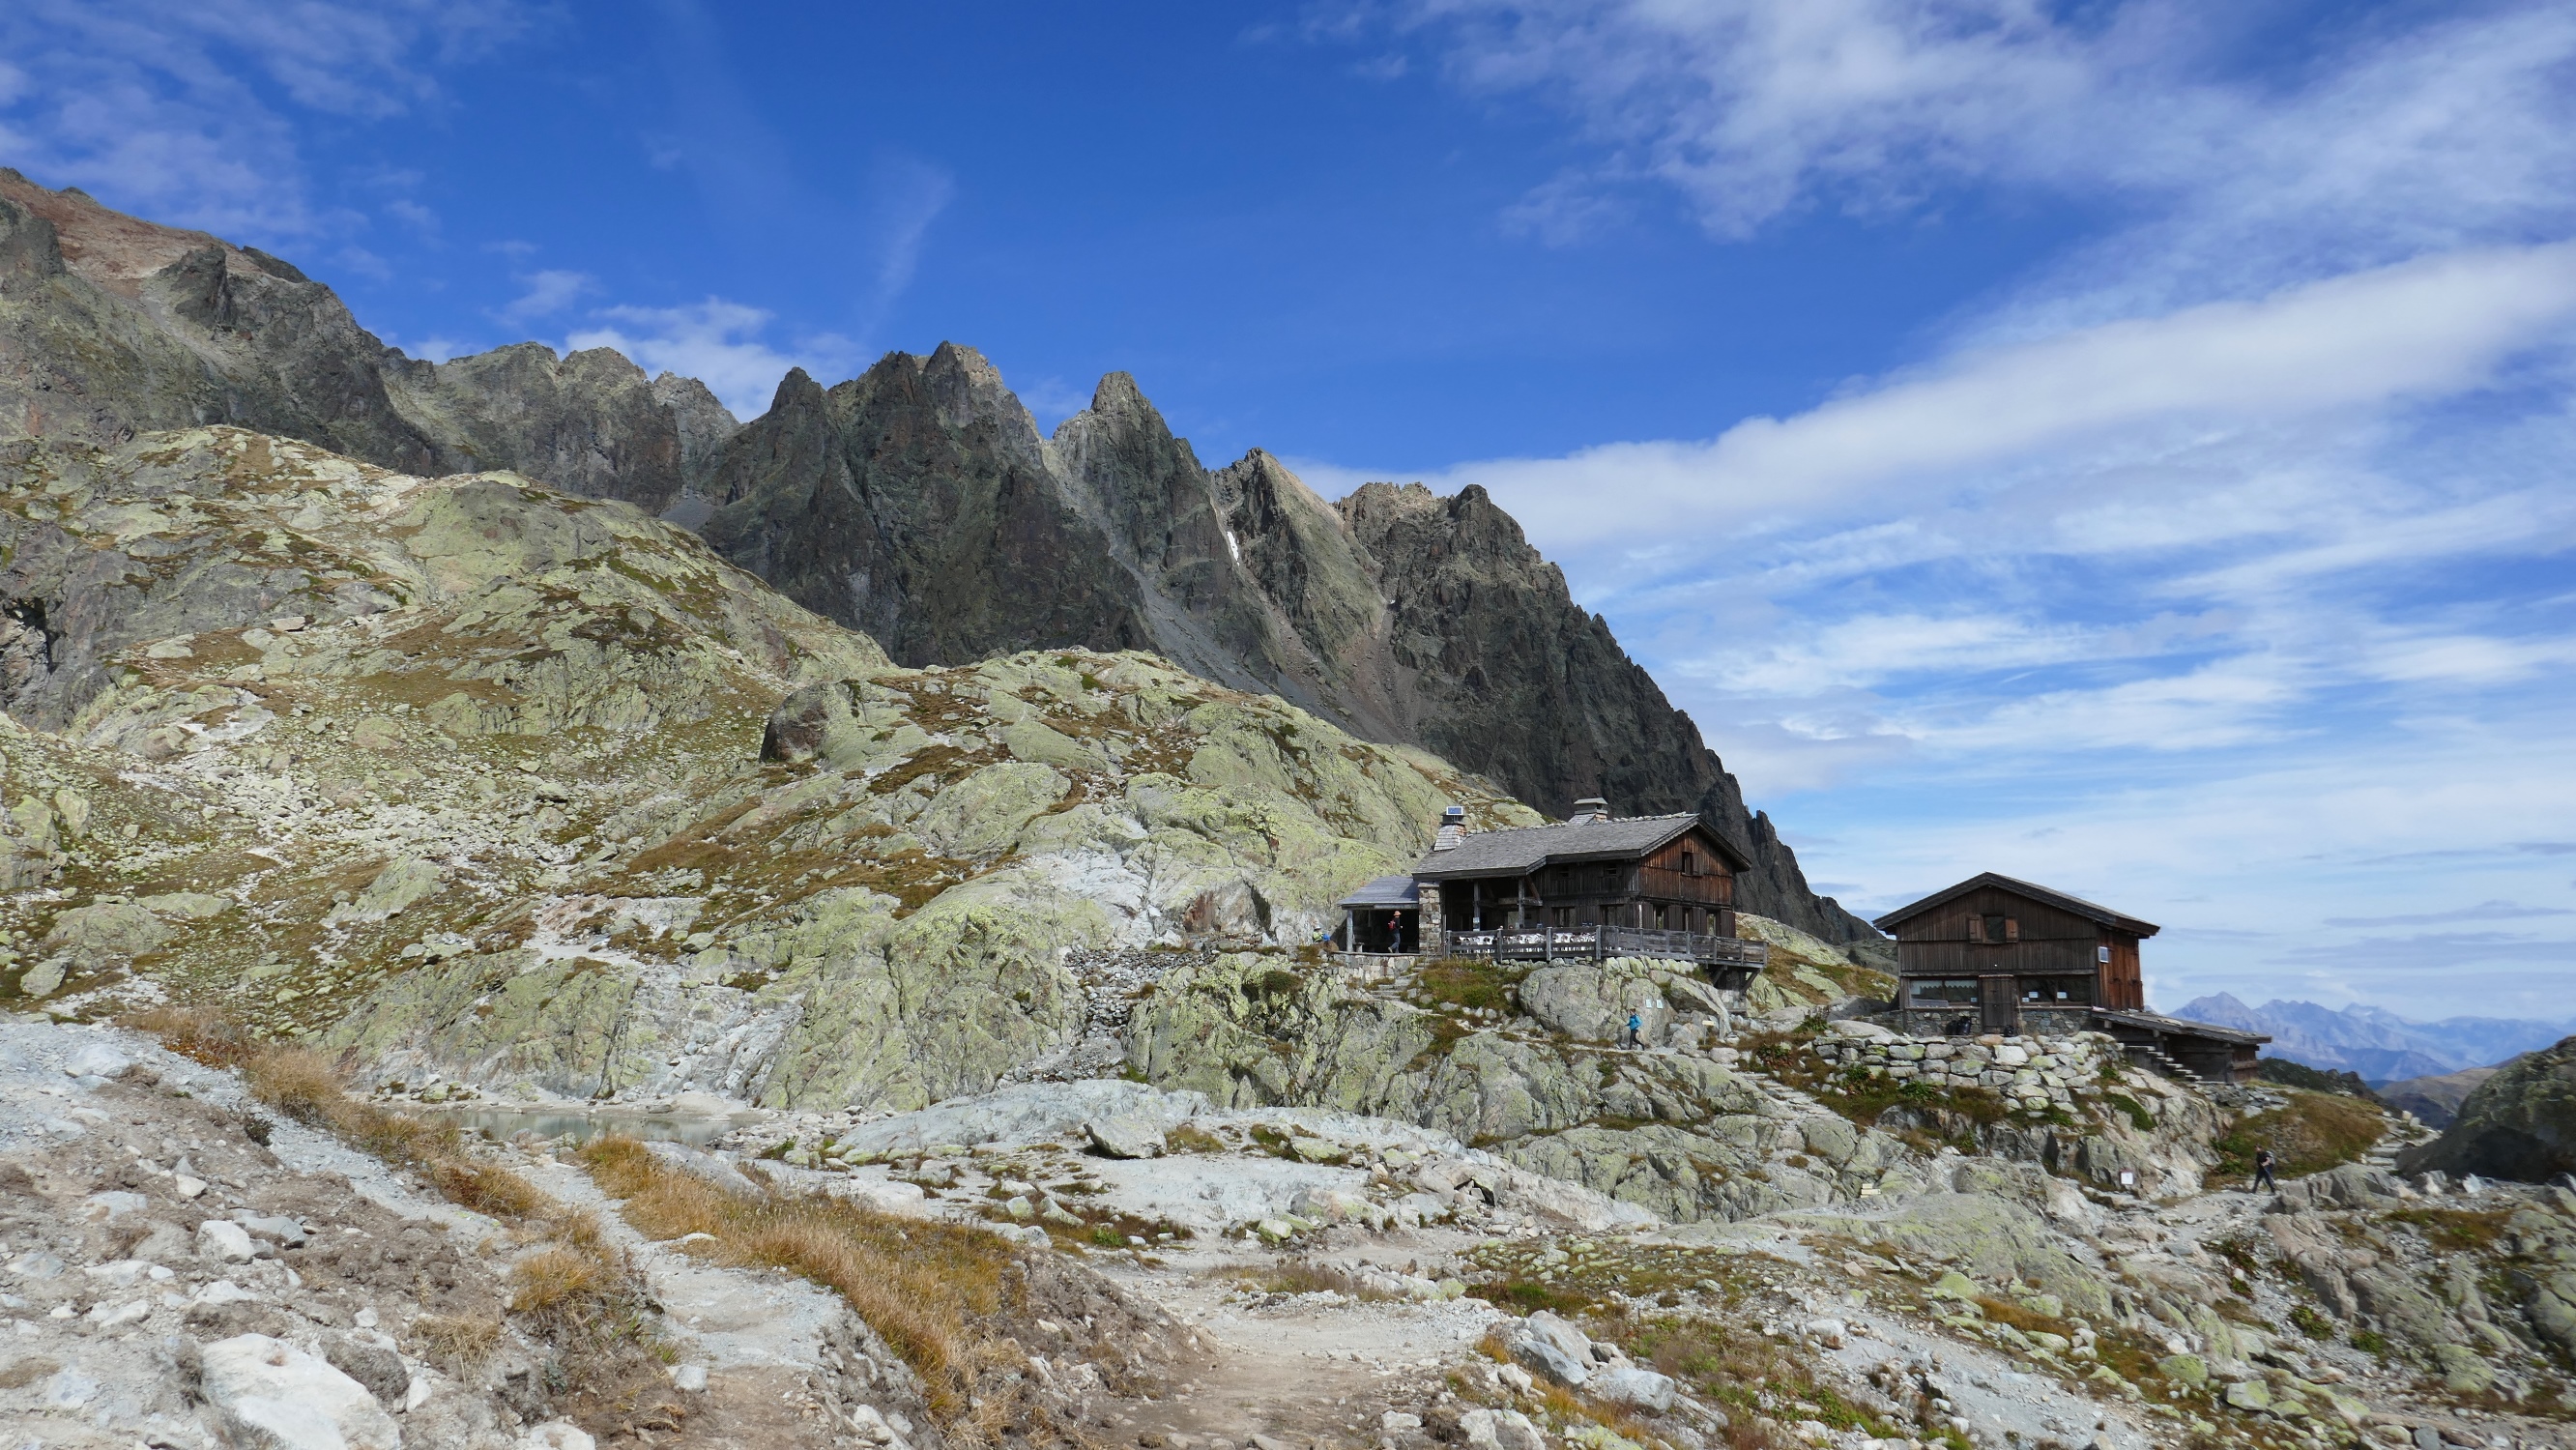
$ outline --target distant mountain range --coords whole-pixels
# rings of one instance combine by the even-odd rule
[[[2319,1068],[2355,1072],[2374,1085],[2495,1065],[2576,1033],[2576,1021],[2456,1017],[2430,1023],[2415,1023],[2377,1007],[2354,1005],[2336,1011],[2311,1002],[2273,1000],[2256,1009],[2225,992],[2192,1000],[2177,1011],[2178,1017],[2268,1034],[2274,1039],[2264,1053]]]

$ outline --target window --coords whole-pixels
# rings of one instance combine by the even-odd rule
[[[2090,1006],[2093,998],[2092,978],[2084,976],[2067,977],[2025,978],[2018,981],[2024,1004],[2059,1006]]]
[[[1680,853],[1680,873],[1687,877],[1700,875],[1697,855],[1687,848]]]
[[[1969,918],[1967,935],[1970,941],[1991,944],[2018,943],[2018,920],[1997,914]]]
[[[1909,1005],[1928,1007],[1959,1006],[1974,1005],[1978,1000],[1978,982],[1975,978],[1952,979],[1917,978],[1909,980]]]

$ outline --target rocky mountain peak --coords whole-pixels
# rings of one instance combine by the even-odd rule
[[[1626,811],[1701,809],[1759,863],[1745,905],[1838,941],[1869,936],[1864,925],[1807,892],[1794,861],[1682,716],[1481,488],[1445,499],[1418,485],[1372,484],[1331,506],[1262,450],[1211,472],[1127,372],[1104,375],[1089,407],[1045,438],[989,358],[953,341],[922,355],[895,353],[829,390],[799,369],[782,380],[768,414],[744,427],[695,381],[646,375],[620,354],[525,343],[435,364],[408,358],[361,328],[330,288],[275,259],[206,234],[156,226],[10,174],[0,177],[0,266],[17,279],[0,298],[0,326],[26,361],[0,380],[0,417],[27,433],[114,446],[139,432],[223,421],[422,476],[506,468],[585,497],[618,499],[699,529],[721,554],[814,611],[866,632],[903,664],[954,664],[1027,648],[1151,649],[1204,679],[1285,699],[1365,738],[1443,751],[1549,810],[1600,793]]]
[[[250,255],[205,232],[165,226],[115,212],[77,188],[51,190],[38,185],[14,169],[0,168],[0,197],[46,222],[54,232],[62,259],[74,274],[128,299],[140,298],[145,279],[202,250]],[[305,280],[300,272],[286,266],[294,281]]]

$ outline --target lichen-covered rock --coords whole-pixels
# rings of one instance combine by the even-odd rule
[[[2516,1059],[2469,1092],[2450,1127],[2438,1139],[2399,1158],[2399,1171],[2409,1175],[2434,1170],[2457,1176],[2470,1174],[2535,1182],[2576,1170],[2576,1036]]]
[[[419,859],[404,859],[387,864],[345,907],[334,910],[330,920],[379,922],[402,912],[430,896],[439,887],[442,876],[435,864]]]
[[[128,958],[155,950],[173,939],[173,929],[144,907],[123,901],[67,909],[56,916],[46,939],[48,946],[85,960]]]
[[[1932,1192],[1915,1197],[1890,1212],[1864,1217],[1800,1216],[1794,1221],[1831,1228],[1895,1246],[1928,1261],[1957,1264],[1977,1280],[1989,1283],[2027,1280],[2060,1299],[2069,1311],[2093,1319],[2111,1313],[2110,1292],[2098,1267],[2078,1257],[2042,1215],[2010,1199],[1983,1192]]]
[[[1669,965],[1630,959],[1608,961],[1551,963],[1532,972],[1519,983],[1518,1000],[1523,1011],[1558,1033],[1579,1040],[1597,1042],[1624,1041],[1629,1017],[1638,1016],[1644,1041],[1660,1042],[1673,1014],[1664,980],[1675,976]]]
[[[1831,1118],[1794,1118],[1747,1079],[1710,1059],[1690,1054],[1605,1051],[1549,1038],[1473,1028],[1405,1003],[1357,993],[1319,962],[1246,952],[1169,973],[1129,1024],[1130,1062],[1156,1084],[1199,1091],[1221,1106],[1304,1104],[1394,1118],[1452,1134],[1532,1171],[1568,1179],[1673,1220],[1742,1217],[1783,1208],[1821,1206],[1916,1184],[1896,1172],[1909,1156],[1896,1139]],[[1643,972],[1603,980],[1652,982]]]

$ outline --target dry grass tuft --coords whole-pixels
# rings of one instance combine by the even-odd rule
[[[597,1295],[605,1275],[600,1257],[562,1246],[535,1252],[515,1265],[510,1274],[513,1293],[509,1306],[513,1313],[542,1314],[557,1312],[569,1303]]]
[[[413,1320],[413,1329],[429,1347],[434,1364],[452,1376],[463,1377],[488,1359],[500,1340],[501,1327],[498,1321],[486,1317],[429,1315]]]
[[[260,1052],[261,1044],[242,1030],[238,1023],[214,1008],[159,1006],[118,1019],[120,1025],[155,1036],[170,1050],[207,1066],[229,1068],[238,1066]]]
[[[1001,1311],[1011,1250],[998,1236],[977,1227],[890,1216],[831,1197],[737,1194],[662,1162],[634,1138],[604,1137],[585,1145],[578,1155],[605,1192],[625,1200],[623,1214],[637,1229],[658,1240],[702,1232],[714,1236],[714,1254],[731,1263],[781,1268],[839,1293],[923,1379],[931,1411],[967,1439],[998,1440],[999,1424],[985,1437],[976,1428],[973,1390],[979,1373],[1007,1352],[978,1332],[975,1322]],[[999,1410],[1004,1400],[987,1395],[986,1404]]]
[[[606,1243],[594,1215],[570,1209],[506,1168],[476,1160],[456,1126],[392,1112],[346,1094],[335,1062],[311,1049],[262,1043],[229,1019],[202,1009],[158,1009],[127,1019],[126,1025],[161,1035],[166,1045],[196,1060],[239,1070],[253,1095],[286,1118],[335,1136],[388,1163],[415,1170],[449,1201],[533,1231],[543,1245],[512,1268],[510,1311],[556,1355],[549,1379],[566,1388],[577,1417],[605,1430],[630,1416],[641,1397],[662,1384],[648,1298],[628,1263]],[[448,1372],[463,1374],[488,1357],[501,1339],[501,1323],[460,1317],[428,1316],[416,1325]]]

